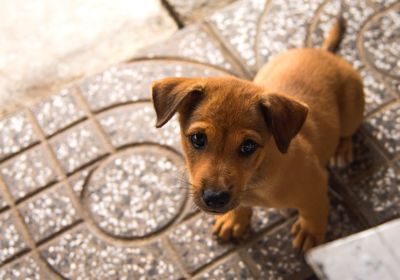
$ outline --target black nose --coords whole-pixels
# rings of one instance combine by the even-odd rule
[[[203,200],[205,204],[209,207],[216,209],[224,207],[229,201],[230,197],[229,193],[225,191],[219,192],[214,191],[209,189],[206,189],[203,193]]]

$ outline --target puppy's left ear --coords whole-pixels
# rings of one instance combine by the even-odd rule
[[[152,93],[153,103],[157,117],[156,128],[161,127],[171,119],[176,112],[180,112],[185,107],[191,105],[197,100],[197,102],[204,92],[204,80],[197,78],[166,78],[154,82],[152,86]]]
[[[305,104],[290,97],[279,94],[266,94],[260,103],[263,114],[268,127],[274,138],[277,147],[281,153],[286,153],[290,144],[291,140],[295,137],[302,127],[306,119],[308,112],[308,106]]]

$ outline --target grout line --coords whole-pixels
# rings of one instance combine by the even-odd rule
[[[265,63],[267,62],[261,63],[260,58],[261,57],[260,52],[260,39],[262,34],[261,33],[261,26],[265,17],[269,15],[272,3],[272,0],[266,0],[264,6],[256,23],[256,31],[255,40],[253,48],[255,56],[255,65],[256,71],[255,76]],[[266,60],[269,61],[269,60],[270,59]]]
[[[38,139],[27,146],[22,148],[16,152],[11,154],[7,155],[4,157],[0,159],[0,164],[3,164],[7,162],[7,161],[20,155],[31,149],[35,148],[35,147],[40,145],[40,141]]]
[[[88,117],[89,122],[91,122],[94,126],[96,128],[96,132],[97,132],[101,139],[100,139],[105,145],[107,149],[110,154],[113,154],[116,150],[112,144],[106,133],[103,129],[100,124],[96,118],[94,113],[90,110],[89,105],[86,103],[84,98],[77,87],[74,88],[73,94],[79,106],[83,109],[85,113]]]
[[[178,29],[182,29],[185,25],[183,21],[181,20],[179,15],[178,12],[176,12],[172,5],[166,0],[161,0],[161,3],[164,8],[175,22],[177,24],[178,28]]]
[[[257,266],[257,265],[249,254],[245,249],[246,248],[243,248],[237,252],[241,260],[244,262],[246,266],[249,270],[254,279],[259,279],[260,277],[260,271]]]
[[[24,255],[32,251],[32,255],[36,257],[36,260],[41,260],[40,254],[36,245],[36,244],[30,234],[28,226],[26,225],[22,216],[18,210],[17,205],[14,200],[11,193],[2,178],[0,176],[0,190],[2,191],[4,200],[6,201],[9,206],[9,210],[12,215],[14,223],[16,227],[22,238],[28,247],[24,254],[19,255],[17,254],[14,256],[16,261],[17,260]],[[49,272],[46,268],[46,264],[42,261],[38,261],[38,265],[42,273],[47,272],[52,276],[54,276],[57,280],[57,276]],[[0,264],[1,268],[4,264]]]
[[[241,256],[240,252],[245,249],[249,247],[256,242],[265,235],[275,231],[280,228],[284,224],[292,222],[295,218],[291,217],[282,217],[282,218],[272,223],[265,228],[256,233],[250,233],[250,235],[245,236],[245,239],[238,240],[240,241],[236,243],[235,242],[233,247],[228,249],[225,253],[215,258],[209,263],[206,264],[192,272],[193,277],[197,277],[203,273],[210,270],[229,258],[236,253]]]
[[[383,104],[382,104],[377,108],[368,114],[368,116],[364,116],[363,122],[364,120],[364,122],[369,120],[383,112],[387,110],[391,107],[393,106],[400,101],[399,98],[395,98],[391,100],[390,100],[387,102]]]
[[[221,47],[220,48],[222,52],[225,56],[224,57],[236,68],[238,68],[239,72],[239,78],[247,79],[248,80],[252,80],[254,76],[254,72],[253,74],[250,69],[249,71],[245,65],[244,65],[242,61],[230,46],[225,43],[223,39],[219,36],[217,32],[214,28],[211,23],[210,23],[206,20],[204,20],[200,25],[201,29],[205,31],[213,40],[217,42],[217,47]],[[236,73],[235,76],[237,76]]]
[[[173,260],[173,262],[178,268],[183,275],[185,279],[190,279],[192,278],[190,274],[185,267],[183,262],[180,259],[180,257],[178,253],[174,250],[170,240],[169,241],[168,235],[165,235],[161,238],[160,239],[162,243],[167,249],[167,255],[171,256]]]

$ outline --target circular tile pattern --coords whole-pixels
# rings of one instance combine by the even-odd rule
[[[160,230],[172,221],[181,210],[186,197],[181,188],[181,174],[178,166],[182,165],[181,158],[174,153],[166,149],[153,146],[137,146],[116,154],[94,171],[84,190],[84,199],[85,205],[91,214],[98,227],[105,232],[113,236],[123,238],[131,238],[142,237]]]
[[[395,9],[386,11],[366,24],[366,26],[362,38],[367,61],[380,71],[393,77],[400,78],[400,43],[399,45],[400,37],[400,6],[397,6]]]

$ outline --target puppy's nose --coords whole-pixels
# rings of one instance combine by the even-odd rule
[[[225,191],[217,192],[210,189],[206,189],[203,193],[203,200],[206,205],[211,208],[218,209],[224,207],[229,201],[230,197],[229,193]]]

